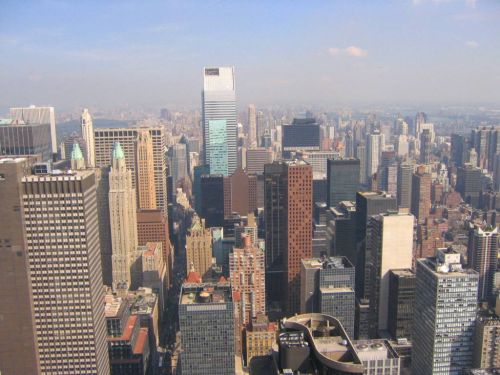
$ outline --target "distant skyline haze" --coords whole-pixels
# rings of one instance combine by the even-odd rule
[[[105,1],[90,0],[78,2],[66,0],[19,1],[3,0],[0,7],[0,108],[33,104],[54,106],[62,110],[85,106],[104,108],[119,106],[180,107],[201,108],[202,72],[203,66],[234,66],[238,109],[245,109],[248,103],[262,105],[313,105],[402,104],[420,105],[500,103],[500,2],[491,0],[415,0],[388,2],[317,1],[313,2],[257,1]]]

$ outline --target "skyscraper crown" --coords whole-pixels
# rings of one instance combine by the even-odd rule
[[[78,160],[83,160],[84,158],[83,153],[78,143],[74,142],[73,147],[71,153],[71,160],[75,161]]]
[[[115,142],[114,145],[113,150],[112,157],[114,160],[123,159],[125,158],[125,156],[122,148],[119,142]]]

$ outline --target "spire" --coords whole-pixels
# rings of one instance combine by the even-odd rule
[[[85,163],[83,153],[78,143],[76,142],[75,142],[72,149],[71,154],[71,168],[75,170],[85,169]]]
[[[114,145],[113,149],[112,158],[115,160],[124,159],[125,157],[124,153],[121,146],[119,142],[115,142]]]

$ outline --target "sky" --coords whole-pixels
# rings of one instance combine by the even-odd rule
[[[203,66],[235,66],[237,99],[240,109],[253,102],[259,105],[301,105],[338,106],[371,103],[393,105],[491,104],[500,106],[500,0],[425,0],[265,1],[157,0],[139,1],[117,0],[0,0],[0,108],[32,104],[53,106],[63,109],[86,107],[108,108],[125,106],[140,107],[196,108],[200,106]]]

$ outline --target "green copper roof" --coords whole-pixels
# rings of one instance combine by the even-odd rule
[[[112,156],[112,158],[116,160],[120,159],[124,159],[125,157],[123,150],[119,142],[115,142],[114,145]]]
[[[71,160],[83,160],[84,158],[83,153],[78,143],[74,142],[71,154]]]

